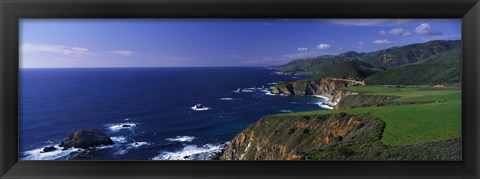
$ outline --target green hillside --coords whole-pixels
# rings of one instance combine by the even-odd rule
[[[408,85],[427,85],[440,83],[457,84],[461,82],[461,40],[436,40],[423,43],[414,44],[398,47],[394,47],[368,53],[358,53],[353,51],[347,52],[337,55],[329,55],[308,59],[296,60],[281,66],[275,67],[275,69],[280,70],[286,73],[303,74],[310,74],[322,78],[329,77],[348,78],[365,79],[368,84],[373,84],[380,85],[385,84]]]
[[[420,43],[414,44],[398,47],[394,47],[390,48],[369,53],[364,56],[361,60],[368,63],[390,69],[392,68],[396,68],[411,64],[420,62],[434,55],[444,52],[452,50],[461,48],[461,40],[453,40],[449,41],[445,40],[436,40],[424,43]]]
[[[461,62],[459,58],[450,58],[438,62],[430,63],[423,63],[411,65],[395,69],[379,72],[365,79],[366,83],[370,85],[387,84],[394,85],[415,85],[426,84],[431,85],[441,83],[456,84],[461,82]]]
[[[384,69],[370,64],[368,63],[357,60],[352,60],[350,61],[345,61],[337,63],[327,67],[325,67],[318,71],[317,75],[315,76],[323,78],[328,77],[349,78],[353,78],[364,79],[367,77],[372,75],[378,72],[384,71]]]
[[[301,72],[308,73],[315,73],[316,71],[339,62],[356,59],[378,66],[383,67],[388,69],[401,67],[410,64],[420,62],[433,56],[440,53],[461,48],[461,40],[435,40],[429,42],[406,45],[406,46],[393,47],[368,53],[359,53],[352,51],[347,52],[337,55],[326,55],[313,58],[295,60],[283,65],[275,67],[275,69],[293,73]]]
[[[439,89],[414,87],[396,88],[389,86],[356,86],[343,89],[345,90],[356,91],[366,95],[382,95],[399,96],[394,102],[414,102],[413,104],[403,105],[391,105],[363,107],[335,110],[323,110],[293,113],[283,114],[277,114],[277,116],[303,116],[333,114],[343,113],[352,114],[369,114],[377,117],[386,122],[386,127],[381,140],[383,144],[392,145],[402,145],[422,143],[461,137],[461,93],[460,89],[454,88]]]
[[[280,66],[274,67],[274,69],[282,71],[286,73],[303,74],[318,74],[322,70],[330,66],[340,62],[349,61],[355,60],[360,58],[366,54],[364,53],[358,53],[354,51],[350,51],[337,55],[325,55],[313,58],[295,60],[288,63]]]

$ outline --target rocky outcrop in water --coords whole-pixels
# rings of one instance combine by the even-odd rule
[[[322,78],[320,79],[309,80],[291,81],[284,81],[279,83],[274,86],[270,90],[272,94],[298,95],[320,95],[329,98],[328,105],[335,106],[341,99],[341,98],[348,95],[357,94],[356,92],[338,90],[345,87],[354,86],[362,86],[366,84],[362,81],[358,81],[349,79],[331,78]]]
[[[62,141],[59,145],[59,146],[64,148],[62,149],[67,149],[72,147],[77,148],[81,148],[85,149],[90,147],[102,145],[110,145],[114,144],[110,137],[100,130],[96,129],[82,129],[84,130],[79,130],[73,133],[72,133]]]

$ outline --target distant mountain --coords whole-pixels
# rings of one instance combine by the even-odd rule
[[[287,73],[306,73],[315,74],[318,70],[336,63],[355,59],[388,69],[392,68],[396,68],[410,64],[419,62],[432,56],[443,52],[461,48],[461,40],[435,40],[429,42],[413,44],[397,47],[393,47],[368,53],[360,53],[353,51],[346,52],[338,55],[326,55],[313,58],[296,60],[290,62],[284,65],[274,67],[275,69],[283,71]]]
[[[460,40],[449,40],[451,41],[443,40],[437,40],[424,43],[420,43],[414,44],[398,47],[394,47],[369,53],[363,56],[361,60],[368,63],[382,67],[390,69],[391,68],[396,68],[415,63],[422,61],[434,55],[444,52],[452,50],[461,48],[461,44]]]
[[[371,64],[354,59],[355,60],[351,60],[339,62],[329,66],[323,68],[317,72],[315,76],[323,78],[332,77],[345,78],[349,78],[364,79],[378,72],[384,71],[385,69],[376,66]]]
[[[286,73],[305,74],[310,74],[320,78],[329,77],[348,78],[365,79],[368,84],[412,84],[459,83],[461,80],[461,40],[436,40],[423,43],[412,44],[404,46],[390,48],[367,53],[359,53],[352,51],[347,52],[337,55],[328,55],[307,59],[296,60],[281,66],[275,67],[275,69],[280,70]]]
[[[367,53],[360,53],[353,51],[349,51],[338,55],[325,55],[313,58],[304,59],[296,60],[290,62],[284,65],[274,67],[274,69],[280,70],[286,73],[305,74],[316,74],[320,71],[330,66],[340,62],[348,61],[357,60]]]
[[[365,79],[366,83],[371,85],[380,84],[410,85],[428,84],[431,85],[441,83],[456,84],[461,82],[461,62],[460,49],[441,53],[425,59],[420,63],[416,63],[398,68],[388,70],[376,73],[372,75]]]

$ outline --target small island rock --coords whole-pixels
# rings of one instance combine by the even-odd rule
[[[110,145],[114,144],[110,137],[100,130],[96,129],[85,129],[83,130],[79,130],[73,133],[72,133],[61,142],[59,146],[64,148],[64,150],[72,147],[77,148],[81,148],[85,149],[93,146],[104,145]]]
[[[41,151],[45,153],[48,152],[54,151],[57,149],[53,146],[49,146],[51,147],[46,147]]]

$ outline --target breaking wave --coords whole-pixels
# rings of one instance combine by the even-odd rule
[[[151,144],[147,142],[134,142],[130,144],[129,143],[129,147],[136,148],[143,146],[147,146]]]
[[[48,152],[43,152],[43,150],[45,147],[49,147],[50,146],[46,146],[44,147],[31,150],[25,152],[26,157],[22,158],[24,160],[55,160],[68,156],[70,153],[75,152],[83,151],[84,149],[71,148],[64,150],[62,150],[63,148],[57,145],[55,145],[56,150]]]
[[[118,124],[108,124],[107,126],[110,131],[115,132],[119,131],[120,130],[127,129],[131,129],[137,126],[136,125],[135,123],[120,123]]]
[[[200,108],[196,108],[196,106],[191,107],[192,110],[199,111],[205,111],[211,109],[207,107]]]
[[[127,141],[126,137],[122,136],[117,136],[115,137],[110,137],[112,140],[113,141],[116,143],[126,143]]]
[[[178,136],[175,138],[169,138],[165,139],[165,140],[173,142],[191,142],[196,139],[195,137],[191,136]]]
[[[332,109],[335,109],[324,102],[316,102],[318,103],[314,103],[316,104],[320,107],[324,109],[334,110]]]
[[[209,160],[213,159],[219,155],[226,146],[226,144],[220,144],[216,145],[212,144],[206,144],[202,146],[192,145],[188,145],[178,151],[172,152],[164,151],[162,152],[157,156],[151,159],[153,160]]]

